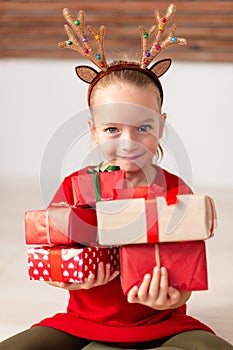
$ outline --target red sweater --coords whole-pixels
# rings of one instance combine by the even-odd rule
[[[55,328],[79,337],[92,340],[113,342],[120,343],[136,343],[163,338],[185,331],[196,329],[206,330],[212,332],[210,328],[193,318],[186,315],[186,305],[176,309],[159,311],[139,304],[129,304],[125,295],[123,294],[119,276],[112,281],[105,285],[100,286],[87,290],[70,291],[70,297],[66,313],[59,313],[54,316],[45,319],[33,326],[47,326]],[[190,189],[186,186],[184,182],[176,176],[158,167],[157,168],[157,174],[154,183],[160,190],[166,191],[180,186],[182,193],[190,193]],[[71,178],[81,173],[86,173],[86,168],[72,174],[65,179],[55,195],[52,202],[66,201],[71,204],[74,204],[71,186]]]

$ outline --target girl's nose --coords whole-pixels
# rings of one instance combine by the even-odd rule
[[[121,149],[125,151],[131,152],[137,149],[138,147],[138,143],[135,138],[132,132],[123,132],[121,136],[120,145]]]

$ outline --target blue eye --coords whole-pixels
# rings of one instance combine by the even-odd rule
[[[119,132],[117,131],[119,130],[115,127],[110,127],[104,130],[107,131],[105,132],[112,134]]]
[[[147,132],[148,132],[152,129],[151,125],[142,125],[138,127],[138,131]]]

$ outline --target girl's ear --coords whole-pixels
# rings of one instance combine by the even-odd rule
[[[90,129],[91,133],[92,139],[94,142],[98,143],[97,141],[96,132],[96,128],[95,128],[93,120],[89,118],[88,121],[88,125]]]
[[[87,66],[83,65],[85,66],[79,66],[75,67],[76,74],[77,74],[79,78],[85,82],[90,84],[95,78],[98,74],[98,73],[94,68]]]
[[[88,118],[88,125],[91,132],[92,134],[94,130],[94,123],[92,119],[90,118]]]
[[[163,132],[167,116],[166,112],[165,114],[164,112],[161,116],[160,124],[159,135],[159,139],[162,138],[163,134]]]

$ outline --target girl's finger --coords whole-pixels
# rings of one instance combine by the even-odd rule
[[[139,300],[142,301],[142,302],[147,300],[148,298],[148,293],[150,285],[151,279],[152,278],[150,274],[146,274],[138,290],[137,295]]]
[[[159,292],[157,300],[158,304],[164,305],[167,301],[168,297],[168,274],[166,268],[162,267],[161,270],[160,284],[159,288]]]
[[[103,262],[99,262],[98,265],[97,273],[96,284],[102,284],[104,283],[105,275],[104,266]]]
[[[85,288],[87,289],[91,288],[94,284],[95,279],[95,275],[92,273],[90,273],[88,277],[84,283]]]
[[[177,303],[179,301],[181,293],[180,295],[180,292],[178,290],[172,287],[168,287],[168,294],[170,301],[171,305],[173,305]]]
[[[71,284],[72,283],[58,282],[57,281],[58,285],[57,286],[64,289],[67,288],[69,288]]]
[[[130,303],[134,303],[138,301],[137,292],[138,292],[138,288],[139,287],[136,286],[132,287],[128,293],[127,297],[127,301]]]
[[[105,272],[104,283],[107,283],[109,280],[111,273],[110,268],[111,268],[109,263],[107,264],[106,264],[105,268]]]
[[[152,279],[150,284],[149,293],[149,294],[153,300],[156,300],[158,296],[159,292],[160,282],[160,275],[161,277],[160,269],[156,266],[153,271]]]
[[[120,271],[114,271],[112,275],[109,277],[109,281],[111,281],[119,275]]]

